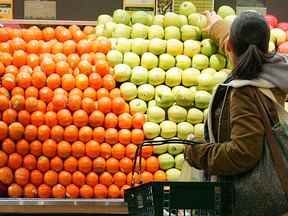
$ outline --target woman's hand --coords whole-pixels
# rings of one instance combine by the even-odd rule
[[[208,33],[211,27],[212,26],[218,21],[222,19],[221,17],[217,15],[214,11],[210,12],[211,11],[206,11],[202,13],[207,17],[208,23],[207,27],[202,30]]]

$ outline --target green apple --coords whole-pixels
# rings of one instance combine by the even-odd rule
[[[153,99],[154,99],[155,94],[155,90],[153,86],[149,84],[143,84],[138,87],[138,98],[143,100],[145,101],[149,101]]]
[[[165,78],[166,74],[164,70],[160,68],[154,68],[148,72],[148,80],[149,84],[154,85],[152,86],[157,86],[163,84],[165,82]]]
[[[186,121],[187,117],[187,113],[186,109],[182,107],[177,105],[175,105],[171,106],[168,110],[168,119],[173,122],[178,123]]]
[[[208,117],[209,111],[209,109],[207,107],[203,112],[204,117],[204,121],[206,121]]]
[[[197,123],[194,127],[194,136],[199,139],[203,139],[204,137],[204,124],[202,123],[198,124]]]
[[[176,56],[176,67],[180,68],[180,69],[184,70],[191,67],[191,62],[192,62],[190,58],[188,56],[184,55],[180,55]]]
[[[235,15],[235,12],[233,8],[229,6],[224,5],[222,6],[218,9],[217,14],[224,19],[224,18],[228,16]]]
[[[160,123],[164,121],[165,119],[165,110],[164,110],[160,107],[156,106],[152,106],[148,108],[147,113],[147,117],[149,122]]]
[[[145,138],[150,139],[152,139],[159,136],[160,134],[161,129],[159,125],[155,123],[151,122],[145,122],[143,126],[143,130],[145,137]]]
[[[193,68],[189,68],[187,69],[182,71],[182,84],[187,87],[192,87],[190,86],[198,85],[198,78],[200,75],[200,71],[197,69]]]
[[[157,106],[156,101],[157,100],[152,100],[148,102],[148,108],[155,106]]]
[[[159,160],[160,168],[163,170],[167,170],[173,167],[174,167],[175,161],[174,162],[174,157],[171,155],[167,153],[163,153],[165,154],[161,154],[158,158]]]
[[[131,18],[132,24],[136,24],[139,23],[144,25],[148,25],[148,14],[144,11],[135,11],[137,12],[133,12]]]
[[[110,65],[111,64],[113,66],[115,66],[122,63],[123,61],[123,56],[121,52],[116,50],[110,50],[107,54],[107,59]]]
[[[182,170],[183,164],[185,160],[184,155],[183,153],[178,155],[175,157],[175,168],[179,170]]]
[[[181,34],[179,28],[175,26],[169,26],[165,28],[165,39],[167,40],[171,39],[175,39],[180,40],[181,38]]]
[[[214,68],[207,68],[203,70],[202,69],[201,74],[208,74],[212,76],[217,72]]]
[[[104,24],[100,24],[96,26],[95,29],[95,34],[97,38],[101,36],[104,36],[105,34],[105,25]]]
[[[123,63],[131,67],[132,68],[137,67],[135,66],[139,66],[140,62],[140,57],[136,54],[132,52],[128,52],[124,54]]]
[[[174,97],[175,99],[176,97],[179,92],[184,90],[186,88],[184,86],[178,85],[180,86],[176,86],[172,88],[172,93]]]
[[[176,104],[180,106],[186,107],[189,108],[187,107],[192,107],[194,103],[194,99],[192,91],[189,89],[184,87],[184,88],[179,91],[177,91],[175,96]]]
[[[192,67],[198,69],[198,70],[207,69],[205,68],[209,67],[209,58],[206,56],[202,54],[197,54],[193,57],[192,62]]]
[[[115,28],[117,24],[113,22],[108,22],[104,24],[104,31],[105,37],[110,38],[112,37],[112,34],[115,29]]]
[[[185,1],[181,3],[179,9],[179,14],[186,15],[184,16],[189,16],[190,14],[198,12],[197,11],[197,9],[194,4],[190,1]]]
[[[201,91],[197,91],[195,95],[195,107],[199,108],[200,109],[204,109],[208,107],[211,99],[212,98],[211,94],[206,91],[199,90]]]
[[[172,94],[171,88],[165,85],[160,85],[155,88],[155,93],[156,95],[163,92],[167,92],[170,93],[171,92]]]
[[[193,40],[186,40],[184,43],[184,55],[186,55],[190,57],[192,57],[200,53],[201,49],[201,43],[199,41]]]
[[[183,15],[178,15],[180,20],[180,27],[181,27],[188,24],[188,21],[187,16]]]
[[[155,98],[157,106],[159,106],[165,109],[166,108],[167,108],[173,105],[175,101],[175,99],[171,91],[169,92],[170,91],[157,92],[157,89],[156,91],[156,96]]]
[[[125,38],[119,38],[118,40],[117,38],[116,50],[117,50],[122,53],[125,53],[131,51],[131,41],[129,39]]]
[[[176,67],[174,67],[170,69],[166,72],[166,77],[165,84],[170,87],[172,87],[177,86],[181,84],[181,80],[182,70]]]
[[[148,34],[148,39],[150,40],[154,38],[156,38],[163,39],[165,35],[165,33],[163,27],[158,25],[153,25],[149,27]]]
[[[130,38],[131,34],[131,27],[123,24],[117,24],[115,27],[113,32],[112,33],[112,37],[117,38]]]
[[[216,70],[220,70],[226,67],[226,57],[222,56],[224,55],[219,54],[215,54],[211,56],[210,59],[210,66]]]
[[[181,23],[180,19],[178,14],[171,12],[167,12],[164,17],[164,23],[163,23],[165,27],[172,26],[180,27]]]
[[[121,84],[120,88],[121,96],[127,101],[129,101],[137,97],[137,86],[135,84],[128,82],[124,82],[126,83]]]
[[[113,16],[113,21],[116,23],[121,23],[127,25],[131,24],[130,23],[130,16],[128,12],[124,10],[120,9],[118,9],[114,11]]]
[[[147,24],[145,25],[149,26],[153,25],[154,15],[150,14],[147,14],[148,19],[147,20]]]
[[[209,57],[217,52],[218,48],[217,44],[212,40],[210,39],[204,39],[201,43],[201,52],[202,54],[207,56]]]
[[[177,155],[183,153],[185,148],[184,144],[168,144],[168,153],[172,155]]]
[[[226,22],[230,25],[232,25],[233,21],[238,17],[235,15],[229,15],[225,17],[224,20]]]
[[[196,26],[200,28],[201,29],[205,28],[208,24],[208,21],[206,16],[202,14],[198,13],[193,13],[188,16],[188,21],[190,25]]]
[[[155,16],[154,15],[153,24],[154,25],[164,26],[164,15],[159,14]]]
[[[135,38],[137,39],[132,39],[131,42],[131,48],[132,52],[137,53],[135,54],[141,55],[148,51],[148,46],[149,42],[142,38]]]
[[[189,25],[184,25],[181,27],[181,31],[182,39],[183,41],[190,40],[197,40],[197,41],[201,39],[201,32],[200,28],[195,26]]]
[[[132,28],[131,34],[131,38],[141,38],[146,39],[148,34],[148,27],[140,23],[137,23],[133,25]]]
[[[153,153],[157,155],[160,155],[166,153],[168,150],[168,144],[164,144],[162,145],[154,145],[153,148]],[[153,140],[158,141],[160,141],[165,140],[161,137],[157,137]]]
[[[161,137],[166,138],[171,138],[176,136],[177,131],[177,127],[176,123],[172,121],[166,120],[167,121],[163,121],[160,125],[161,129]]]
[[[145,68],[141,66],[137,66],[132,69],[131,79],[130,77],[130,82],[131,82],[137,85],[141,85],[147,83],[148,77],[148,70]]]
[[[181,139],[185,139],[185,140],[187,139],[189,135],[193,134],[194,130],[194,129],[193,125],[187,122],[182,122],[177,125],[177,137]]]
[[[277,28],[275,28],[271,30],[271,41],[272,41],[278,46],[285,42],[286,40],[286,35],[285,31],[282,31],[284,30]]]
[[[276,46],[274,42],[272,41],[270,41],[269,44],[269,51],[270,53],[276,50]],[[229,60],[228,63],[230,62]]]
[[[216,85],[223,83],[227,78],[228,77],[228,73],[227,73],[224,71],[218,71],[220,72],[216,72],[213,76],[213,79]]]
[[[176,62],[175,59],[172,55],[165,53],[163,55],[162,53],[159,57],[159,67],[163,69],[163,70],[167,70],[173,67],[174,67]]]
[[[150,40],[149,45],[149,52],[150,52],[156,55],[160,55],[166,52],[166,43],[167,43],[166,41],[159,38],[152,38],[154,39]]]
[[[178,181],[180,177],[181,173],[181,171],[175,168],[170,168],[172,169],[168,169],[166,172],[166,175],[167,181],[173,181],[171,182],[175,181]]]
[[[207,91],[212,90],[215,84],[214,80],[213,79],[213,75],[211,75],[208,73],[201,73],[199,77],[198,78],[198,85],[199,83],[198,89],[205,90]]]
[[[130,80],[131,73],[131,69],[128,65],[124,64],[119,64],[114,67],[114,74],[113,74],[116,81],[119,82],[124,82]]]
[[[201,123],[203,122],[204,116],[202,111],[196,108],[192,108],[190,109],[189,110],[187,116],[187,121],[192,124],[196,124]]]
[[[180,41],[176,39],[169,39],[167,42],[167,53],[173,56],[181,55],[183,52],[183,43]]]
[[[97,25],[101,24],[105,24],[109,22],[113,22],[111,21],[113,20],[111,16],[106,14],[101,14],[103,15],[99,15],[97,19]]]
[[[147,105],[145,101],[144,101],[140,99],[136,98],[132,100],[129,103],[130,111],[133,116],[134,114],[139,112],[142,113],[146,113],[147,109]]]
[[[147,52],[143,54],[141,60],[141,66],[144,67],[149,70],[150,69],[158,67],[158,57],[152,53],[151,52]]]

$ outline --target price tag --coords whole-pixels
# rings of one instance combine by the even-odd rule
[[[50,20],[51,19],[56,19],[56,1],[54,0],[25,0],[24,5],[24,18],[27,19],[46,19]]]
[[[13,0],[0,0],[0,19],[13,19]]]
[[[156,4],[155,0],[123,0],[123,8],[127,11],[131,12],[131,13],[135,11],[145,11],[154,15],[156,11]]]

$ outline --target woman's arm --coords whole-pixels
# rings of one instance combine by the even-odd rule
[[[229,37],[230,29],[230,25],[229,23],[224,21],[225,20],[219,20],[212,24],[211,26],[208,30],[209,37],[219,44],[217,45],[226,52],[224,53],[228,53],[227,48],[228,41]]]
[[[220,175],[224,176],[235,175],[245,172],[255,167],[262,155],[262,150],[264,138],[264,129],[260,114],[254,99],[250,92],[252,87],[247,86],[238,89],[234,89],[233,96],[231,96],[230,107],[231,138],[231,141],[227,143],[215,144],[202,144],[193,146],[189,146],[186,150],[185,156],[191,166],[208,171],[209,174],[214,175]]]

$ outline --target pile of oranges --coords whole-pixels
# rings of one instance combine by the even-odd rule
[[[123,197],[123,191],[131,185],[133,161],[137,145],[143,142],[144,138],[142,127],[145,120],[144,114],[138,113],[131,115],[129,111],[129,106],[121,96],[111,72],[111,68],[106,59],[106,54],[111,48],[111,42],[106,38],[96,39],[93,33],[94,27],[87,26],[82,30],[77,26],[72,26],[68,28],[61,26],[55,28],[47,27],[43,29],[34,26],[27,29],[0,28],[0,139],[1,143],[0,158],[0,181],[8,187],[8,197],[73,198],[114,198]],[[145,182],[156,180],[165,180],[165,173],[159,170],[159,163],[157,158],[152,155],[153,151],[152,147],[144,147],[142,154],[143,158],[141,166],[142,174],[134,176],[138,184],[141,179]]]

